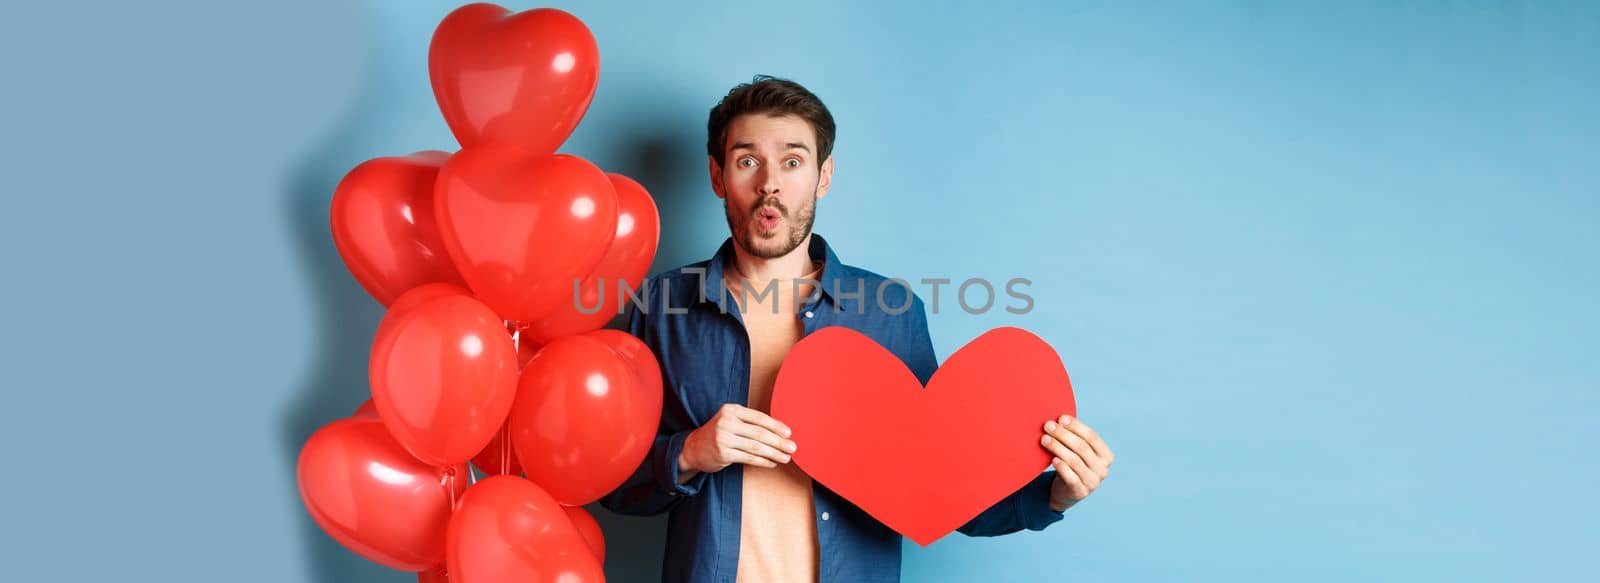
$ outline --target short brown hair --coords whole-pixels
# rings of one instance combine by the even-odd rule
[[[711,110],[708,123],[707,153],[718,161],[719,166],[725,164],[724,149],[728,125],[737,117],[748,114],[765,114],[771,116],[794,115],[808,122],[816,135],[818,166],[831,155],[836,129],[834,120],[827,108],[817,96],[796,82],[766,75],[756,75],[751,82],[737,85]]]

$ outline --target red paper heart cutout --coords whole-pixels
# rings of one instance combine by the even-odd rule
[[[576,17],[558,9],[544,8],[515,13],[494,4],[478,3],[461,6],[443,19],[435,32],[429,50],[429,76],[443,117],[463,148],[493,140],[510,144],[536,154],[552,154],[575,129],[594,97],[599,71],[598,46],[589,29]]]
[[[866,335],[843,327],[827,327],[810,334],[791,349],[776,378],[771,414],[791,428],[798,447],[793,459],[806,473],[892,529],[926,547],[1030,482],[1049,466],[1051,455],[1038,444],[1046,421],[1064,413],[1077,415],[1069,378],[1056,352],[1040,338],[1020,328],[1004,327],[985,332],[949,357],[924,388],[903,362]]]

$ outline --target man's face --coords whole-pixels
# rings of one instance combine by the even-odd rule
[[[725,211],[732,238],[750,255],[769,259],[786,255],[804,242],[811,232],[816,200],[825,196],[830,185],[834,160],[818,161],[815,135],[809,123],[797,116],[741,115],[730,122],[724,144],[724,167],[714,157],[710,159],[710,171],[714,192],[725,201]]]

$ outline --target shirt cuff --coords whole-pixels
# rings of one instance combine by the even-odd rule
[[[666,443],[665,452],[653,461],[656,465],[654,474],[657,478],[657,486],[664,493],[674,496],[691,496],[698,494],[706,479],[706,474],[702,472],[697,474],[684,484],[678,483],[680,479],[678,460],[690,431],[686,430],[672,435]]]
[[[1050,492],[1058,474],[1052,470],[1044,473],[1034,479],[1023,488],[1019,502],[1019,511],[1024,529],[1039,531],[1064,518],[1064,511],[1056,511],[1050,508]]]

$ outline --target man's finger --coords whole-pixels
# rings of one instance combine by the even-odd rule
[[[750,453],[735,449],[731,457],[734,462],[743,464],[769,468],[775,468],[777,464],[773,461]]]
[[[1075,500],[1079,500],[1088,496],[1089,491],[1069,465],[1063,460],[1056,458],[1052,464],[1057,471],[1058,475],[1058,479],[1067,484],[1070,497]]]
[[[766,414],[760,411],[746,407],[742,407],[736,410],[737,417],[745,422],[754,424],[765,428],[785,438],[791,437],[792,433],[789,427]]]
[[[1101,478],[1105,477],[1107,473],[1106,465],[1099,457],[1090,444],[1077,434],[1067,428],[1058,424],[1048,434],[1063,443],[1085,461],[1088,466]]]
[[[786,439],[769,429],[758,425],[745,423],[734,429],[733,433],[738,436],[762,442],[791,455],[797,450],[796,444],[792,440]]]
[[[1113,459],[1112,451],[1094,429],[1077,418],[1063,416],[1064,425],[1071,431],[1086,441],[1094,450],[1097,456],[1104,460],[1108,467]]]
[[[777,463],[787,463],[791,460],[789,455],[763,442],[747,438],[743,438],[734,446],[739,450],[749,454],[767,459]]]
[[[1100,481],[1100,474],[1094,470],[1076,453],[1062,445],[1057,441],[1051,438],[1053,452],[1057,458],[1063,460],[1078,478],[1080,483],[1084,484],[1088,489],[1092,490],[1097,487]]]
[[[1070,456],[1076,458],[1076,454],[1051,435],[1047,434],[1041,440],[1041,445],[1045,447],[1055,458],[1064,459]]]

